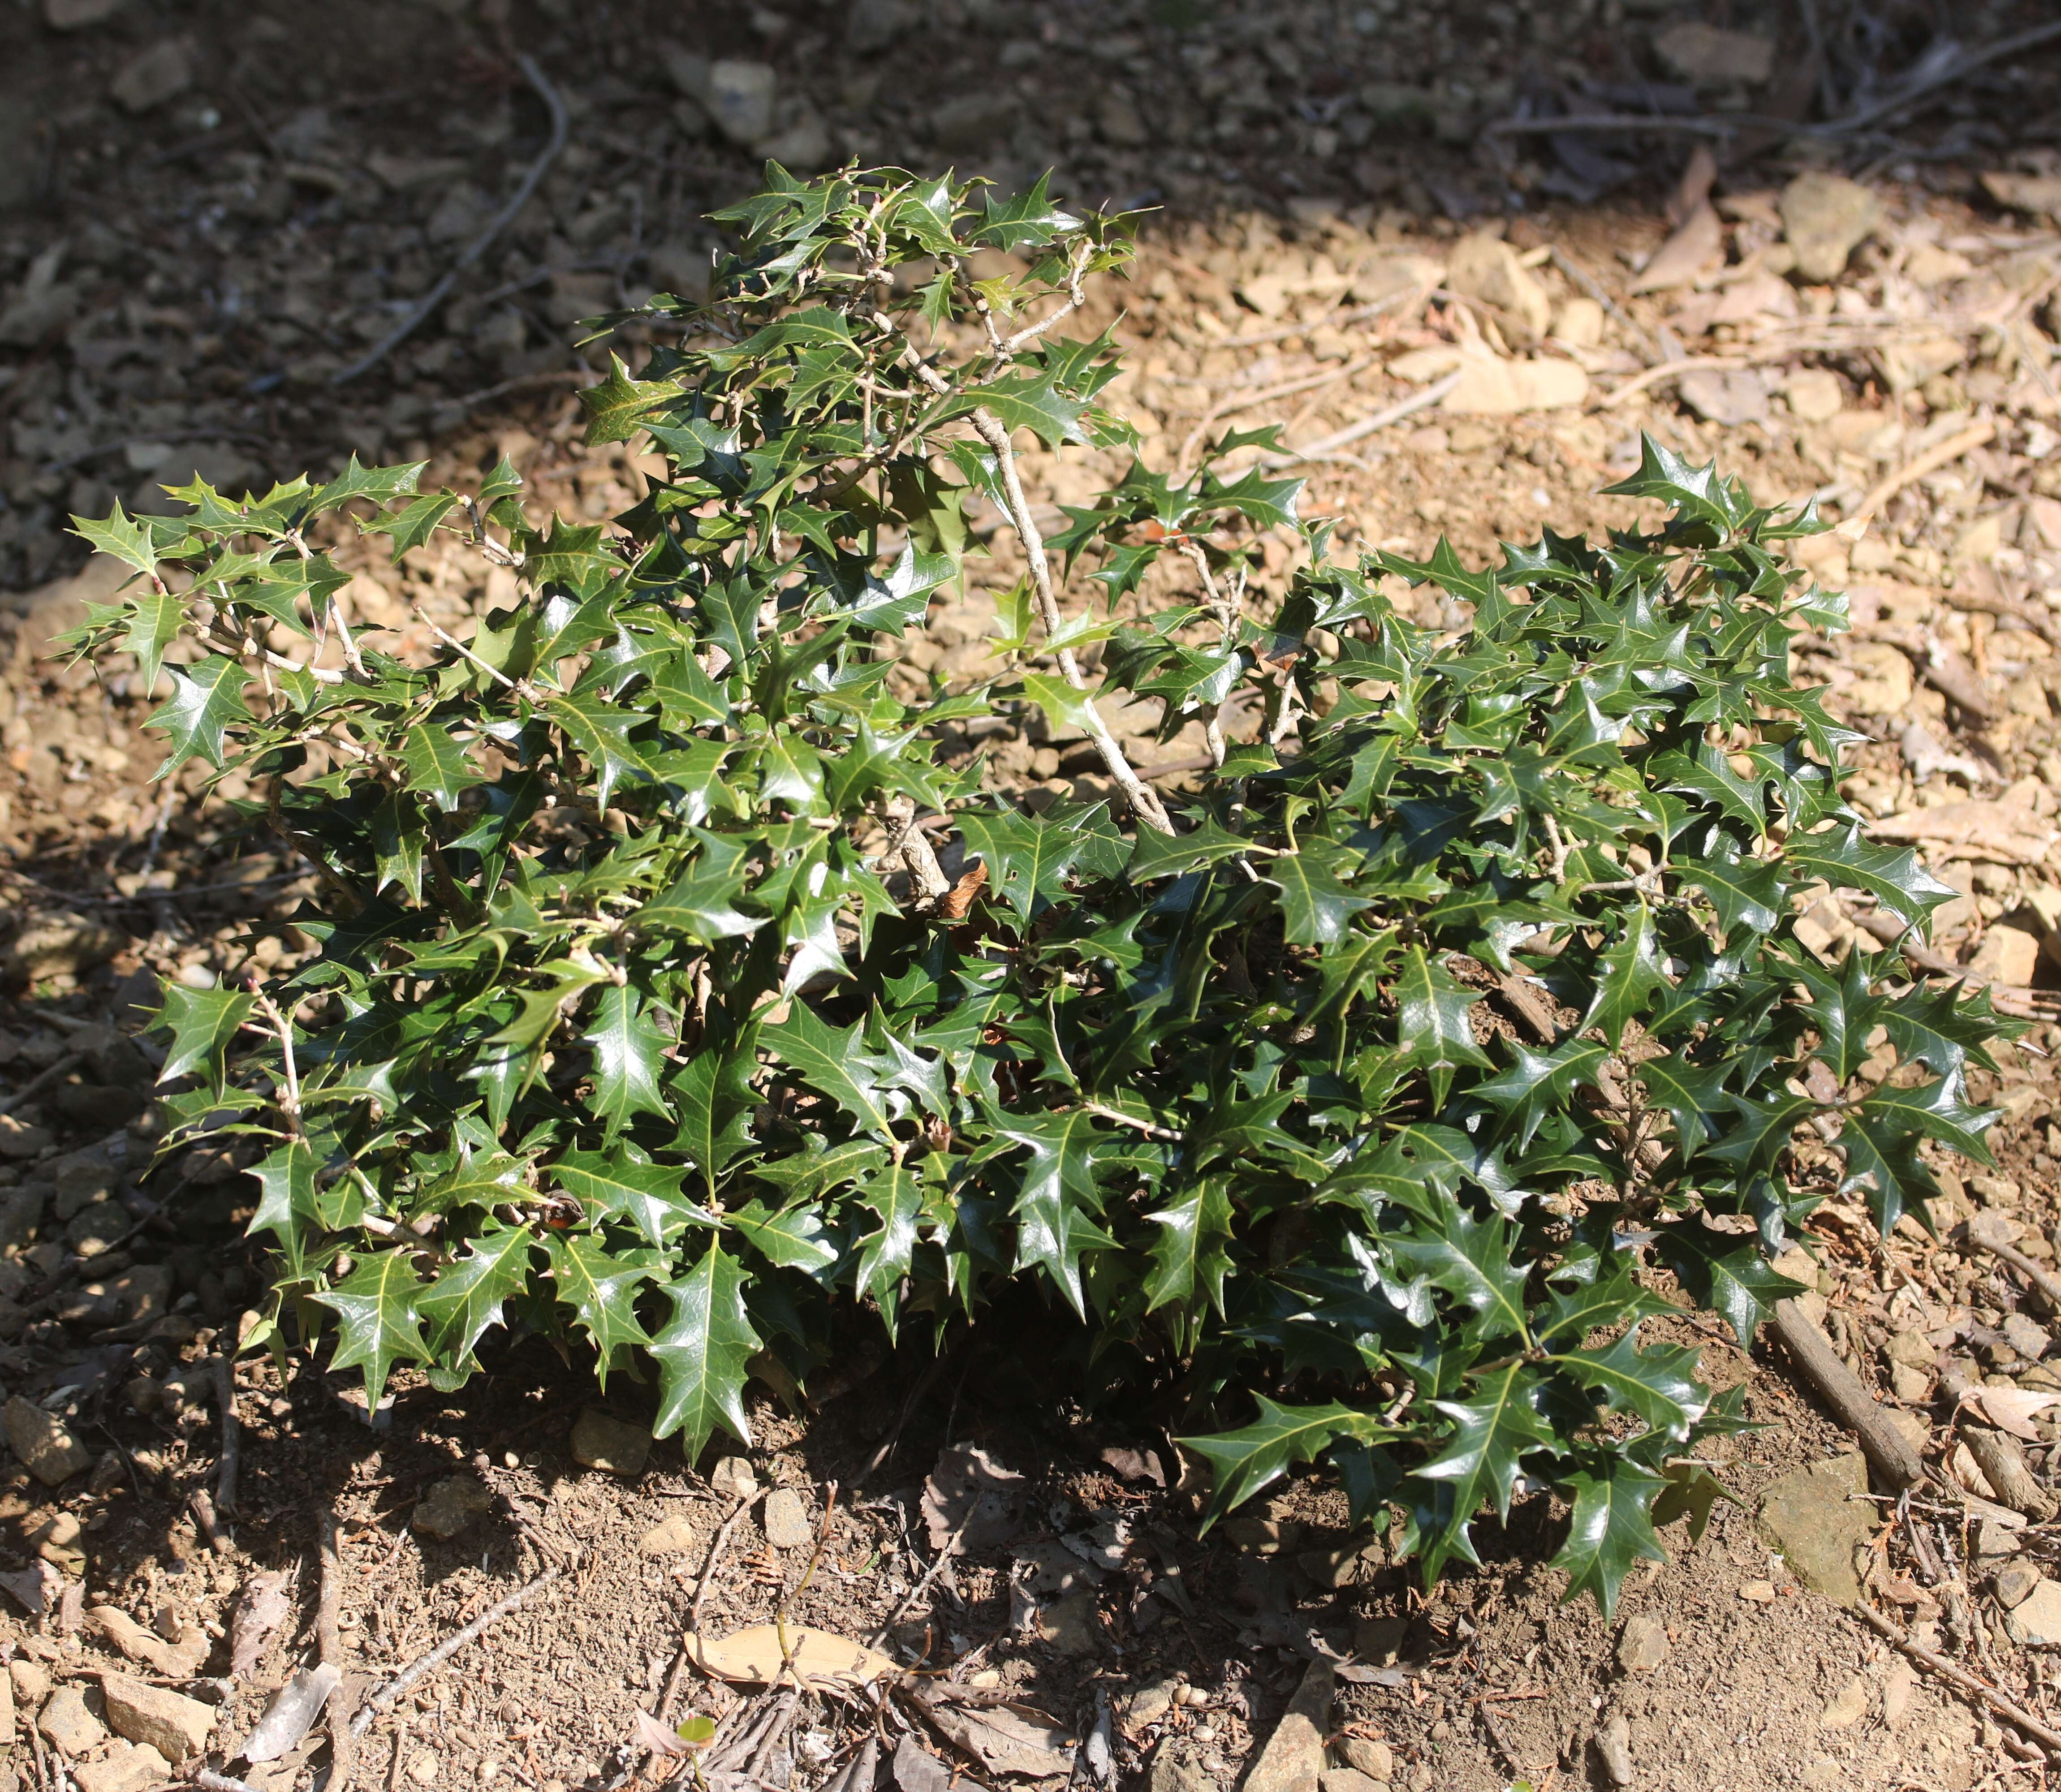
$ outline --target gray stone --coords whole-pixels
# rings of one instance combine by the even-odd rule
[[[1002,90],[987,90],[963,94],[938,106],[931,114],[932,135],[938,147],[948,154],[979,150],[1008,131],[1015,119],[1017,107],[1014,96]]]
[[[1095,123],[1103,139],[1112,145],[1125,147],[1142,146],[1151,140],[1151,130],[1134,99],[1121,91],[1114,90],[1103,96],[1095,109]]]
[[[2039,1362],[2051,1347],[2052,1339],[2046,1328],[2022,1313],[2014,1313],[2006,1316],[2000,1328],[2007,1341],[2019,1356],[2031,1362]]]
[[[1321,1792],[1376,1792],[1383,1783],[1355,1769],[1346,1767],[1324,1770],[1319,1777]]]
[[[908,0],[856,0],[847,16],[845,41],[850,51],[860,55],[872,54],[889,47],[918,22],[919,10]]]
[[[43,12],[46,22],[52,30],[65,32],[84,29],[103,22],[122,9],[127,0],[44,0]]]
[[[10,1192],[0,1202],[0,1248],[28,1243],[42,1222],[49,1194],[47,1186],[36,1183]]]
[[[1147,1792],[1217,1792],[1217,1780],[1198,1761],[1176,1751],[1179,1738],[1169,1738],[1156,1752],[1148,1778]]]
[[[1727,427],[1765,421],[1770,410],[1768,390],[1760,374],[1751,369],[1728,372],[1703,370],[1683,375],[1677,384],[1682,400],[1705,420]]]
[[[10,1398],[0,1417],[0,1426],[13,1452],[36,1478],[54,1488],[91,1465],[91,1452],[61,1421],[23,1398]]]
[[[648,1426],[626,1423],[594,1408],[585,1409],[574,1427],[570,1441],[574,1458],[585,1466],[602,1470],[632,1479],[643,1471],[652,1441]]]
[[[1613,1712],[1595,1734],[1595,1748],[1611,1782],[1619,1786],[1632,1784],[1635,1774],[1630,1748],[1630,1726],[1623,1712]]]
[[[1157,1677],[1139,1687],[1132,1694],[1125,1713],[1127,1725],[1135,1730],[1158,1722],[1172,1709],[1179,1682],[1170,1677]]]
[[[1460,296],[1478,299],[1512,317],[1536,336],[1544,336],[1551,320],[1551,302],[1543,286],[1520,262],[1508,243],[1479,232],[1462,238],[1452,250],[1444,284]]]
[[[773,66],[762,62],[722,58],[710,64],[706,94],[702,101],[718,130],[734,143],[750,148],[770,134],[774,129],[778,78]]]
[[[2042,1576],[2023,1602],[2005,1614],[2004,1627],[2010,1639],[2023,1646],[2044,1647],[2061,1645],[2061,1585]]]
[[[1882,220],[1879,203],[1871,190],[1846,178],[1823,170],[1807,170],[1796,176],[1784,190],[1779,203],[1787,240],[1796,255],[1796,270],[1806,281],[1820,284],[1836,279],[1844,270],[1852,250],[1878,229]]]
[[[191,86],[194,76],[191,59],[183,43],[168,38],[130,58],[117,73],[110,86],[110,94],[124,110],[133,114],[143,114],[164,104]]]
[[[1378,1782],[1392,1781],[1395,1773],[1394,1753],[1387,1742],[1347,1734],[1336,1743],[1336,1752],[1347,1765]]]
[[[4,963],[9,978],[29,986],[61,975],[75,975],[106,962],[126,943],[126,936],[93,920],[76,917],[62,917],[32,923],[18,934],[7,950]],[[43,334],[45,327],[32,318],[25,323],[18,315],[34,296],[25,293],[0,322],[0,338],[15,346],[26,346]],[[76,290],[68,284],[57,284],[44,289],[48,305],[69,314],[76,298]]]
[[[38,1730],[64,1754],[74,1758],[98,1746],[106,1738],[106,1729],[87,1706],[82,1689],[74,1685],[66,1685],[58,1689],[44,1704],[37,1720]]]
[[[698,1533],[684,1513],[675,1513],[666,1518],[640,1535],[638,1545],[640,1553],[647,1555],[662,1555],[692,1549],[698,1540]]]
[[[470,1526],[475,1519],[494,1507],[494,1496],[474,1474],[459,1474],[442,1478],[432,1485],[416,1505],[410,1528],[438,1540],[448,1541],[456,1538]]]
[[[102,1678],[109,1726],[129,1741],[154,1748],[167,1762],[175,1766],[190,1757],[202,1754],[218,1714],[215,1707],[119,1674],[105,1674]]]
[[[1665,1629],[1655,1618],[1639,1613],[1626,1619],[1617,1650],[1618,1662],[1629,1673],[1648,1673],[1659,1667],[1667,1659],[1671,1645]]]
[[[1359,1662],[1378,1667],[1392,1666],[1399,1657],[1407,1634],[1408,1621],[1398,1618],[1388,1617],[1363,1619],[1355,1625],[1353,1639],[1354,1654]]]
[[[1994,1581],[1994,1588],[1998,1602],[2007,1610],[2023,1604],[2037,1588],[2042,1578],[2037,1570],[2027,1565],[2011,1563],[1997,1571]]]
[[[1772,38],[1759,34],[1719,27],[1700,22],[1686,22],[1672,26],[1656,37],[1654,47],[1663,61],[1678,74],[1697,84],[1717,86],[1738,82],[1756,85],[1767,82],[1771,73],[1775,46]]]
[[[1872,1535],[1874,1509],[1866,1500],[1849,1498],[1869,1490],[1865,1457],[1855,1452],[1809,1465],[1773,1482],[1763,1494],[1759,1526],[1771,1545],[1782,1553],[1794,1571],[1811,1588],[1847,1606],[1859,1603],[1861,1590],[1855,1560],[1865,1560]]]
[[[806,1503],[799,1494],[792,1489],[778,1488],[768,1494],[764,1507],[763,1526],[768,1543],[785,1550],[809,1546],[814,1540],[814,1528]]]
[[[1100,1653],[1097,1595],[1089,1588],[1044,1603],[1036,1617],[1039,1638],[1063,1654],[1084,1657]]]
[[[835,161],[835,153],[828,128],[820,115],[812,109],[804,110],[778,132],[754,145],[754,154],[777,162],[793,173],[806,174],[821,171]]]
[[[713,1490],[734,1498],[748,1498],[757,1490],[758,1483],[755,1474],[749,1460],[740,1456],[730,1456],[720,1460],[709,1478]]]
[[[1311,1663],[1278,1725],[1243,1781],[1244,1792],[1314,1792],[1323,1770],[1323,1739],[1330,1726],[1330,1715],[1335,1687],[1335,1668],[1329,1658],[1321,1657]]]

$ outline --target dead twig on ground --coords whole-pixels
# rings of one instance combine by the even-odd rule
[[[688,1626],[690,1648],[697,1650],[702,1631],[702,1616],[706,1598],[712,1584],[724,1550],[738,1523],[770,1490],[761,1488],[741,1498],[720,1527],[712,1542],[690,1609]],[[696,1653],[695,1666],[704,1666]]]
[[[1263,456],[1258,465],[1268,471],[1322,458],[1343,447],[1439,402],[1459,384],[1464,370],[1456,370],[1415,394],[1330,435],[1284,454]]]
[[[375,1716],[386,1710],[419,1682],[478,1638],[499,1619],[521,1609],[564,1574],[566,1563],[555,1561],[524,1585],[403,1670],[372,1694],[350,1724],[351,1735],[361,1738]]]
[[[1965,1422],[1969,1413],[1983,1415],[1979,1392],[1961,1371],[1950,1365],[1941,1367],[1939,1388],[1955,1403],[1959,1436],[2000,1503],[2041,1524],[2052,1520],[2061,1506],[2034,1478],[2015,1440],[2000,1430]]]
[[[1997,427],[1993,419],[1984,419],[1942,441],[1894,473],[1885,477],[1867,492],[1858,507],[1840,527],[1866,524],[1895,494],[1994,438]]]
[[[1855,1432],[1866,1455],[1891,1486],[1899,1489],[1920,1480],[1923,1471],[1922,1458],[1907,1439],[1887,1422],[1875,1402],[1832,1348],[1829,1341],[1794,1300],[1783,1300],[1775,1306],[1771,1328],[1804,1378],[1847,1427]]]
[[[222,1513],[233,1513],[236,1508],[240,1458],[240,1422],[237,1410],[234,1366],[228,1352],[218,1352],[213,1359],[213,1375],[218,1402],[222,1442],[214,1503]]]
[[[316,1628],[319,1664],[334,1666],[341,1675],[343,1667],[340,1622],[343,1575],[337,1518],[333,1507],[326,1507],[320,1514],[318,1545],[320,1576]],[[354,1764],[356,1733],[350,1726],[341,1685],[326,1703],[325,1716],[331,1754],[328,1792],[347,1792]]]
[[[331,377],[331,386],[346,385],[379,364],[442,302],[461,274],[480,258],[526,206],[544,175],[562,150],[567,137],[568,114],[563,99],[534,60],[526,54],[516,58],[520,70],[546,105],[550,116],[550,134],[546,146],[532,163],[507,202],[403,319],[366,354]]]
[[[1911,936],[1907,924],[1883,910],[1859,911],[1843,908],[1847,918],[1881,942],[1897,946],[1911,965],[1931,974],[1954,978],[1965,983],[1971,992],[1987,988],[1999,1012],[2023,1018],[2053,1019],[2055,999],[2051,993],[1989,979]]]
[[[1980,1215],[1957,1229],[1956,1239],[1985,1250],[2019,1271],[2045,1301],[2050,1312],[2061,1315],[2061,1278],[1981,1222],[1990,1215]]]
[[[1914,1662],[1978,1699],[2047,1749],[2061,1753],[2061,1734],[1974,1676],[1916,1641],[1892,1620],[1863,1603],[1853,1608],[1860,1618]]]
[[[919,1580],[903,1598],[886,1621],[875,1631],[866,1646],[877,1650],[906,1613],[918,1601],[958,1551],[963,1534],[974,1514],[970,1511]]]
[[[187,1504],[206,1541],[216,1554],[226,1557],[233,1553],[234,1545],[220,1530],[214,1502],[204,1488],[196,1488],[189,1494]]]

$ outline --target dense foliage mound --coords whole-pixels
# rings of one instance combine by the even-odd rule
[[[1933,1188],[1919,1142],[1983,1154],[1963,1073],[2000,1026],[1985,1004],[1910,987],[1893,954],[1824,965],[1795,938],[1792,894],[1810,883],[1852,891],[1915,927],[1949,894],[1905,853],[1870,845],[1835,789],[1843,731],[1787,671],[1791,637],[1842,623],[1839,600],[1798,587],[1779,544],[1817,528],[1653,446],[1621,490],[1668,507],[1654,532],[1509,547],[1496,569],[1339,555],[1255,438],[1227,438],[1186,481],[1138,465],[1042,542],[1017,471],[1018,444],[1123,449],[1131,432],[1097,402],[1116,370],[1111,344],[1063,335],[1086,281],[1125,260],[1122,222],[886,170],[797,183],[771,168],[702,310],[662,298],[634,321],[650,353],[586,394],[594,442],[646,438],[669,470],[612,526],[529,525],[505,463],[470,494],[418,493],[418,467],[360,468],[242,502],[191,486],[184,515],[81,524],[140,577],[73,641],[169,681],[167,770],[198,754],[263,793],[247,807],[322,870],[310,962],[246,990],[166,990],[174,1139],[225,1126],[263,1140],[254,1230],[277,1246],[277,1332],[362,1370],[374,1401],[397,1363],[458,1388],[497,1326],[584,1340],[598,1374],[646,1359],[662,1434],[746,1435],[746,1374],[807,1377],[842,1302],[936,1331],[1013,1275],[1032,1278],[1140,1382],[1179,1383],[1179,1411],[1215,1470],[1216,1510],[1325,1454],[1365,1514],[1399,1514],[1427,1574],[1473,1552],[1469,1521],[1529,1480],[1572,1497],[1565,1568],[1606,1605],[1667,1513],[1709,1510],[1691,1441],[1737,1418],[1694,1379],[1695,1350],[1641,1340],[1671,1280],[1747,1335],[1787,1285],[1767,1262],[1819,1199],[1862,1186],[1885,1229]],[[405,548],[450,530],[518,578],[522,599],[411,664],[350,637],[320,536],[354,526]],[[919,696],[890,674],[899,640],[958,578],[983,499],[1021,538],[1028,574],[999,601],[992,680]],[[980,718],[1095,742],[1111,798],[1018,806],[984,783]],[[1095,706],[1159,702],[1166,737],[1201,720],[1215,765],[1162,806]],[[1435,583],[1460,627],[1415,626],[1384,591]],[[1258,577],[1266,531],[1303,546],[1285,590]]]

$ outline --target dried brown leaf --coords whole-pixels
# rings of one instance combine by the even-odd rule
[[[1009,1542],[1018,1532],[1024,1477],[997,1462],[977,1445],[961,1444],[942,1451],[926,1485],[921,1503],[933,1550],[943,1550],[958,1537],[957,1554],[980,1554]]]
[[[749,1627],[720,1641],[688,1635],[685,1642],[691,1659],[708,1673],[725,1679],[766,1683],[791,1677],[808,1686],[857,1686],[899,1672],[894,1663],[884,1654],[834,1633],[799,1626],[766,1624]]]
[[[249,1673],[258,1662],[268,1638],[291,1614],[291,1602],[286,1590],[288,1578],[283,1572],[255,1573],[246,1583],[230,1623],[230,1677],[240,1678]]]

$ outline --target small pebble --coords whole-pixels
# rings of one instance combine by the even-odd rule
[[[426,1786],[434,1784],[439,1775],[439,1758],[432,1752],[425,1750],[417,1754],[410,1762],[408,1770],[410,1778],[418,1784]]]
[[[1743,1583],[1739,1590],[1739,1597],[1751,1602],[1763,1604],[1772,1603],[1777,1597],[1776,1590],[1771,1582],[1764,1579],[1754,1579]]]
[[[814,1542],[814,1530],[807,1508],[798,1493],[790,1489],[779,1488],[767,1494],[763,1513],[764,1530],[768,1542],[778,1549],[790,1550],[804,1547]]]

